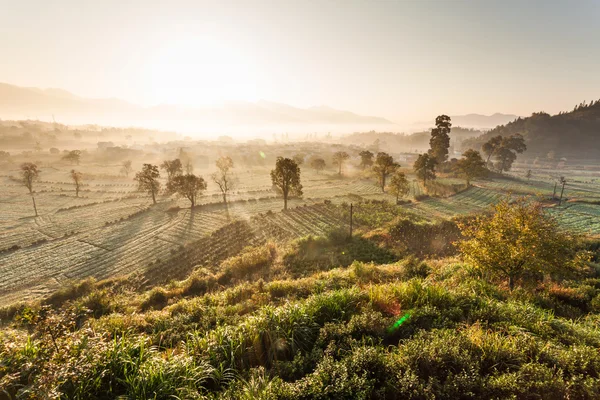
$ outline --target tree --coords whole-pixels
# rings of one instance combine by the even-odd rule
[[[180,159],[166,160],[159,167],[164,170],[167,174],[167,192],[172,193],[175,191],[173,185],[173,179],[177,176],[182,175],[183,171],[183,166]]]
[[[559,228],[558,223],[545,212],[543,206],[526,198],[521,198],[512,203],[508,197],[494,206],[492,216],[479,216],[466,223],[459,223],[459,227],[466,239],[457,244],[465,260],[490,275],[507,279],[510,290],[514,288],[516,279],[524,278],[538,279],[544,275],[570,273],[580,267],[588,256],[586,253],[578,253],[576,237]]]
[[[138,172],[134,178],[138,183],[138,190],[147,192],[152,195],[153,204],[156,204],[156,195],[159,191],[161,185],[158,179],[160,176],[158,166],[150,164],[143,164],[142,171]]]
[[[390,192],[396,196],[396,202],[398,203],[400,196],[406,196],[410,191],[410,186],[409,182],[406,177],[405,173],[398,170],[392,175],[390,183]]]
[[[132,164],[131,160],[127,160],[122,163],[121,172],[123,174],[128,177],[131,172],[133,171]]]
[[[302,196],[302,186],[300,180],[300,169],[294,160],[288,158],[278,157],[276,163],[275,169],[271,170],[271,177],[273,185],[278,188],[282,192],[284,200],[284,209],[287,209],[288,195],[293,194],[298,196]]]
[[[428,180],[436,179],[435,168],[437,164],[437,160],[428,153],[420,154],[413,166],[414,171],[415,171],[418,178],[422,180],[425,186]]]
[[[76,195],[77,198],[78,196],[83,179],[83,174],[74,170],[71,170],[70,175],[70,176],[73,181],[75,185]]]
[[[486,165],[488,165],[492,156],[500,146],[502,142],[502,137],[503,136],[499,135],[489,139],[487,142],[482,145],[482,149],[483,153],[487,156],[486,162]]]
[[[191,203],[191,208],[194,208],[196,204],[197,198],[207,187],[207,184],[201,176],[197,176],[193,174],[187,174],[183,175],[178,175],[174,177],[172,182],[174,191],[178,194],[182,196],[187,198]]]
[[[373,170],[377,176],[382,192],[385,192],[385,188],[387,176],[395,171],[400,165],[394,162],[393,157],[388,154],[384,152],[378,152],[376,158],[375,162],[373,168]]]
[[[298,166],[300,166],[304,163],[305,155],[306,154],[299,153],[295,155],[294,155],[292,159],[295,161]]]
[[[39,178],[40,172],[36,164],[30,162],[26,162],[21,165],[21,170],[20,172],[23,184],[27,187],[31,196],[33,204],[35,214],[36,218],[38,215],[33,189],[33,182]]]
[[[374,155],[371,151],[365,150],[359,153],[360,158],[361,156],[361,161],[360,165],[363,170],[367,168],[370,168],[373,164],[373,159]]]
[[[224,203],[227,204],[227,195],[230,190],[234,187],[235,183],[235,178],[230,170],[234,167],[233,160],[229,157],[222,156],[216,161],[217,171],[211,175],[212,179],[219,187],[222,193]]]
[[[344,162],[350,158],[349,154],[343,151],[339,151],[333,154],[333,164],[338,166],[339,167],[338,171],[338,175],[342,176],[341,175]]]
[[[451,118],[446,115],[441,115],[436,118],[436,128],[432,129],[430,143],[430,155],[435,158],[438,164],[441,164],[447,160],[450,146],[450,139],[449,134],[451,130]]]
[[[73,164],[79,165],[81,156],[81,151],[79,150],[73,150],[68,152],[64,157],[63,155],[63,160],[67,161]]]
[[[313,158],[310,163],[311,167],[317,171],[317,174],[326,167],[326,164],[324,159],[319,157],[315,158]]]
[[[459,159],[455,164],[455,170],[461,175],[465,177],[467,187],[470,186],[471,180],[477,178],[486,176],[487,170],[485,167],[485,162],[482,158],[479,152],[472,149],[468,149],[463,155],[463,158]]]
[[[518,134],[504,137],[498,136],[492,138],[482,146],[484,153],[488,155],[488,162],[492,156],[496,159],[495,166],[497,170],[501,172],[510,170],[514,161],[517,159],[517,153],[523,153],[527,148],[522,135]]]

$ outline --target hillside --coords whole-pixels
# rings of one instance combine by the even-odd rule
[[[591,160],[600,156],[600,100],[587,105],[583,104],[576,107],[573,111],[560,113],[552,116],[543,112],[535,113],[526,118],[520,118],[505,125],[501,125],[479,137],[463,142],[463,149],[471,148],[480,149],[482,144],[490,138],[497,135],[508,136],[514,134],[522,134],[525,138],[528,149],[523,156],[527,158],[544,157],[553,150],[555,159],[565,158]]]
[[[113,398],[284,399],[318,399],[599,398],[600,332],[598,328],[600,307],[600,280],[595,270],[580,279],[542,283],[510,291],[503,285],[482,280],[479,272],[453,256],[451,245],[441,252],[440,239],[452,240],[453,221],[431,224],[386,203],[367,203],[355,216],[365,224],[350,241],[338,230],[289,242],[257,244],[210,267],[198,268],[189,278],[147,291],[136,289],[136,282],[124,278],[101,281],[87,280],[65,288],[40,303],[1,309],[0,318],[15,318],[0,331],[0,385],[8,396],[42,398],[51,392],[62,398],[93,399]],[[430,248],[441,258],[419,261],[413,253]]]

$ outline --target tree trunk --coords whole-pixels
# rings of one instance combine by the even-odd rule
[[[153,191],[151,192],[152,196],[153,204],[156,204],[155,192]]]
[[[338,175],[340,175],[341,177],[342,164],[340,161]]]
[[[514,288],[514,277],[513,275],[509,275],[509,290],[512,292]]]
[[[222,197],[223,195],[223,201],[226,205],[227,203],[227,197],[226,192],[223,192]]]
[[[76,197],[78,197],[79,189],[78,185],[77,187],[76,185]]]
[[[31,193],[32,200],[35,213],[36,218],[38,215],[35,199],[33,193]]]
[[[385,192],[385,186],[386,180],[386,176],[384,173],[382,176],[382,184],[381,189],[382,187],[382,192],[386,193]]]
[[[287,210],[287,203],[288,199],[287,196],[288,198],[287,194],[284,194],[284,210]]]

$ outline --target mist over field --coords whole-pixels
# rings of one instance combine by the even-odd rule
[[[597,77],[600,6],[595,2],[452,2],[270,1],[80,2],[65,0],[51,3],[27,0],[2,7],[0,82],[0,399],[577,399],[600,399],[600,99],[600,82]]]

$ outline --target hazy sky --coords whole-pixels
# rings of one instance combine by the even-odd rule
[[[58,87],[86,97],[116,97],[146,105],[163,103],[202,105],[229,100],[272,100],[302,107],[323,104],[364,114],[383,116],[398,122],[428,120],[440,113],[452,114],[505,112],[526,115],[541,109],[552,113],[572,108],[575,103],[600,97],[600,1],[371,1],[171,1],[0,0],[0,82],[37,87]]]

